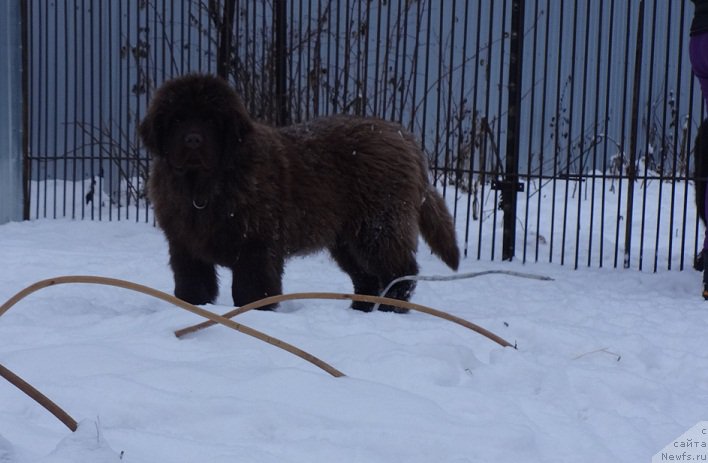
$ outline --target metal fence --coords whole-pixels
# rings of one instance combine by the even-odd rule
[[[117,220],[151,220],[144,189],[150,161],[136,139],[136,127],[155,88],[168,78],[194,71],[225,74],[242,95],[252,115],[275,124],[296,122],[334,113],[354,113],[399,121],[418,136],[431,160],[432,176],[451,204],[467,257],[481,259],[514,258],[574,265],[682,269],[692,260],[701,232],[695,211],[691,178],[692,140],[702,116],[700,93],[691,76],[687,44],[692,4],[661,0],[444,0],[196,0],[190,1],[22,0],[27,30],[25,39],[28,120],[26,218],[63,217]]]

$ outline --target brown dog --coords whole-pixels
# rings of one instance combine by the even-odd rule
[[[441,197],[430,184],[424,155],[412,136],[396,124],[377,119],[343,116],[329,117],[283,128],[274,128],[251,120],[238,96],[226,82],[213,76],[189,75],[166,82],[155,94],[146,116],[139,128],[140,136],[153,157],[148,189],[158,222],[168,240],[177,297],[194,304],[213,302],[219,292],[215,264],[233,270],[232,297],[237,307],[261,298],[281,293],[284,262],[287,257],[327,249],[341,268],[352,278],[355,293],[377,295],[396,277],[418,273],[416,253],[419,230],[434,252],[452,269],[458,269],[459,256],[452,219]],[[415,285],[412,281],[396,284],[386,295],[407,301]],[[353,303],[355,309],[370,311],[372,304]]]

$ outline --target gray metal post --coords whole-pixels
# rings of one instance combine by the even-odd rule
[[[512,0],[512,6],[508,90],[508,120],[506,166],[505,175],[501,188],[502,194],[502,203],[504,214],[504,224],[502,256],[503,260],[512,260],[515,254],[517,200],[517,193],[523,190],[523,184],[519,183],[518,170],[518,163],[520,140],[520,125],[521,91],[523,60],[524,26],[525,0]]]
[[[23,158],[21,138],[22,128],[22,67],[21,58],[22,54],[21,43],[21,0],[10,0],[0,3],[0,63],[4,63],[0,68],[0,223],[22,219],[23,197],[22,189],[23,175]]]

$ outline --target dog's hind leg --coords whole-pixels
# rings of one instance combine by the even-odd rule
[[[380,281],[382,288],[386,287],[394,280],[401,277],[418,274],[418,266],[414,257],[405,261],[401,266],[394,268],[387,264],[382,264],[382,273],[380,277]],[[409,300],[416,286],[416,281],[412,280],[406,280],[397,283],[383,296],[404,301]],[[409,310],[385,304],[378,307],[380,311],[392,311],[398,313],[405,313]]]
[[[366,295],[378,295],[383,288],[381,287],[377,276],[367,273],[357,260],[355,255],[347,245],[339,244],[330,249],[330,253],[341,269],[349,275],[352,281],[355,293]],[[351,308],[369,313],[373,308],[373,304],[367,302],[355,301],[351,304]]]
[[[176,297],[192,304],[199,305],[214,302],[218,294],[218,281],[216,271],[214,265],[194,257],[184,249],[176,245],[170,244],[170,265],[173,271],[174,276],[175,288],[174,293]]]
[[[284,269],[284,260],[283,255],[264,245],[249,243],[243,247],[236,262],[231,267],[233,272],[232,293],[234,305],[239,307],[251,302],[270,296],[282,294],[282,277]],[[272,310],[276,308],[277,304],[263,306],[260,310]]]
[[[358,255],[356,257],[370,275],[375,275],[378,281],[376,295],[380,295],[381,291],[388,286],[390,282],[399,277],[418,274],[418,265],[416,260],[417,232],[415,228],[405,228],[393,226],[398,222],[391,221],[382,226],[377,226],[362,233],[357,244]],[[384,296],[405,301],[409,300],[416,286],[416,281],[406,280],[395,284]],[[381,305],[378,310],[404,313],[408,310],[388,305]]]

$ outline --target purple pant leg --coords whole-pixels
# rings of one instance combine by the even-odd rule
[[[698,35],[692,36],[689,41],[689,54],[693,72],[699,82],[704,100],[708,108],[708,33],[704,33]],[[708,188],[705,188],[704,217],[708,218]],[[708,251],[708,229],[706,229],[704,240],[703,249]]]
[[[704,33],[698,35],[692,36],[689,41],[689,54],[693,72],[699,82],[704,100],[708,106],[708,33]]]

